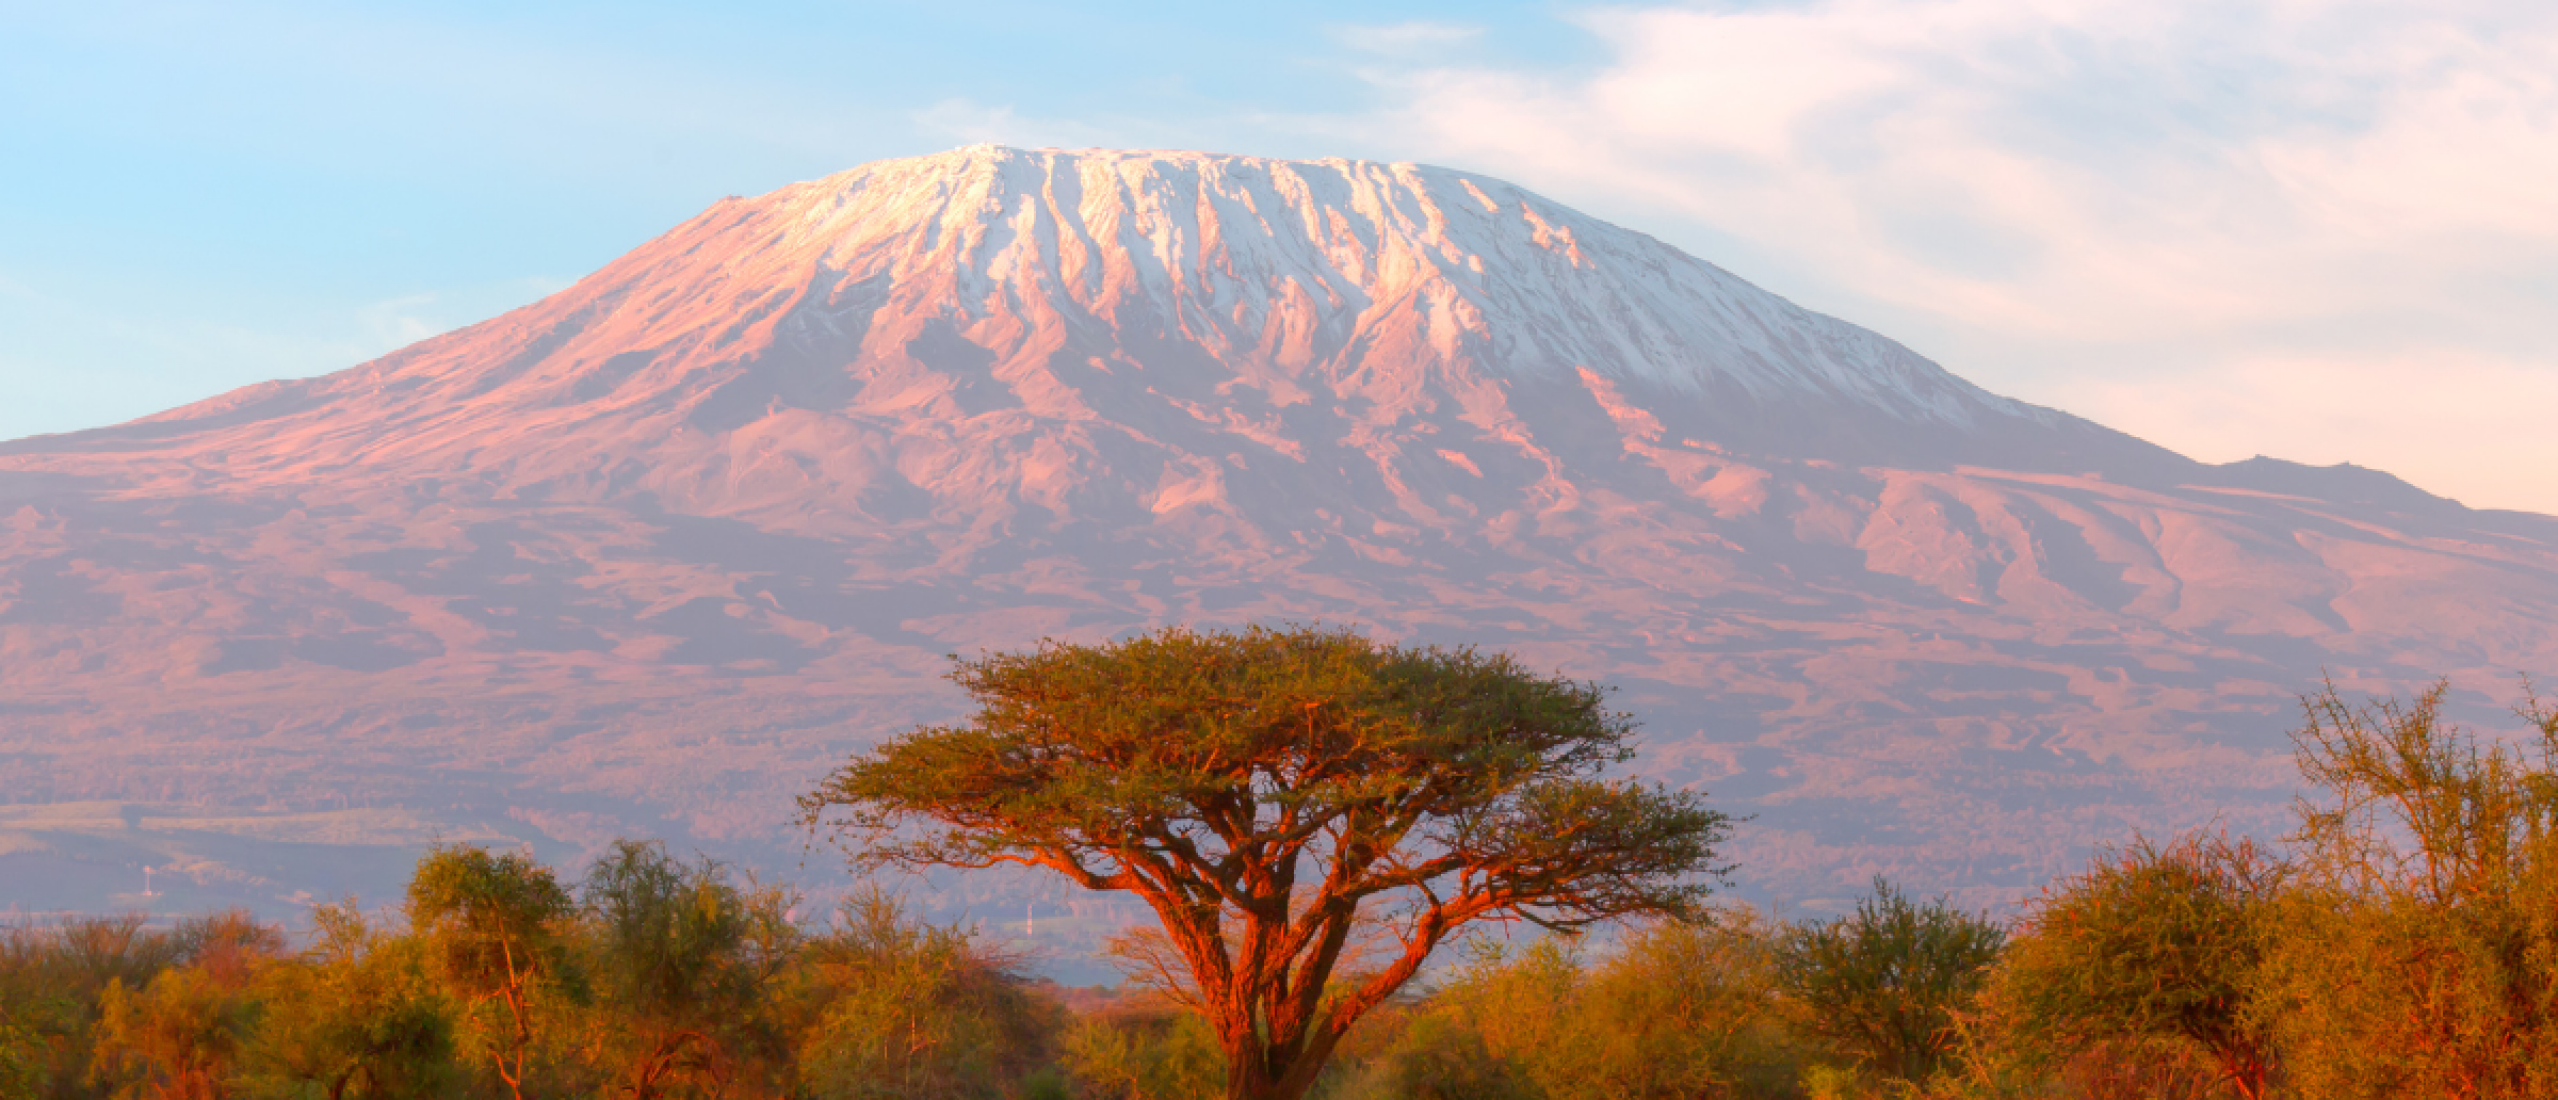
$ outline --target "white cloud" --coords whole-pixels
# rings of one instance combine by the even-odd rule
[[[1409,56],[1429,53],[1472,42],[1482,37],[1483,27],[1415,20],[1388,24],[1347,24],[1328,27],[1326,32],[1335,41],[1354,50],[1388,56]]]
[[[1391,105],[1342,125],[1429,158],[1491,171],[1672,236],[1774,288],[1906,339],[1992,387],[2063,407],[2213,460],[2264,452],[2388,468],[2473,503],[2558,510],[2558,434],[2523,429],[2521,410],[2558,393],[2558,32],[2558,7],[2521,3],[2156,0],[1818,0],[1802,4],[1594,9],[1577,18],[1609,51],[1605,65],[1570,74],[1390,61],[1369,70]],[[2355,416],[2357,402],[2395,415]]]

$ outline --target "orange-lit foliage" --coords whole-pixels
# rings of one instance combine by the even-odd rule
[[[1605,709],[1600,687],[1527,673],[1505,656],[1383,645],[1349,633],[1310,629],[1199,633],[1177,628],[1123,641],[960,660],[952,676],[979,704],[967,725],[921,728],[855,759],[802,802],[814,822],[839,812],[857,866],[983,866],[1011,862],[1049,869],[1088,889],[1132,892],[1151,905],[1227,1058],[1227,1096],[1241,1100],[1301,1096],[1354,1023],[1404,984],[1451,934],[1474,920],[1528,920],[1561,928],[1645,913],[1687,913],[1701,896],[1727,822],[1693,796],[1599,777],[1630,757],[1630,720]],[[1371,973],[1347,974],[1339,966],[1362,920],[1379,921],[1395,942]]]

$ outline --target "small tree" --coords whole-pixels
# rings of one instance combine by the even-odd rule
[[[1064,1025],[1062,1008],[1032,992],[1016,957],[991,949],[965,928],[935,926],[909,916],[893,896],[875,888],[848,898],[828,928],[807,938],[786,981],[782,1002],[791,1020],[798,1084],[811,1095],[912,1100],[972,1100],[1003,1096],[1051,1052],[1052,1038]]]
[[[226,987],[205,969],[189,966],[164,970],[139,992],[129,990],[120,979],[111,980],[103,991],[91,1078],[121,1100],[216,1100],[229,1095],[229,1079],[243,1039],[252,1024],[253,1006],[234,988]]]
[[[329,1100],[415,1100],[451,1095],[455,1073],[452,1004],[436,987],[414,939],[382,935],[369,928],[352,902],[315,907],[316,942],[300,959],[266,968],[258,985],[264,1012],[243,1060],[250,1095],[301,1098],[317,1093]]]
[[[1703,896],[1728,820],[1690,795],[1600,778],[1602,770],[1629,759],[1630,720],[1606,709],[1599,686],[1529,674],[1504,655],[1382,645],[1352,634],[1308,628],[1206,634],[1177,628],[1097,647],[1046,642],[1035,652],[956,660],[953,677],[980,705],[966,725],[920,728],[852,761],[801,802],[813,825],[830,820],[848,835],[857,868],[1024,864],[1052,869],[1087,889],[1133,892],[1153,909],[1228,1057],[1227,1095],[1237,1100],[1302,1096],[1353,1023],[1404,984],[1454,931],[1476,920],[1524,920],[1563,929],[1640,913],[1687,914]],[[1335,974],[1362,916],[1380,920],[1394,940],[1374,972]]]
[[[409,917],[449,988],[471,1008],[469,1020],[497,1072],[516,1100],[522,1100],[527,1067],[536,1036],[533,997],[540,984],[555,973],[560,950],[557,927],[572,911],[569,897],[550,870],[522,853],[494,854],[476,847],[438,847],[421,860],[407,892]]]
[[[1942,901],[1916,904],[1878,876],[1872,895],[1859,901],[1854,914],[1831,922],[1796,926],[1782,938],[1777,957],[1778,980],[1805,1013],[1811,1030],[1857,1054],[1865,1065],[1892,1079],[1920,1082],[1945,1066],[1953,1037],[1954,1013],[1979,991],[2005,940],[2005,929],[1990,920],[1957,910]]]
[[[2333,686],[2305,700],[2306,724],[2295,734],[2296,760],[2311,789],[2301,802],[2297,881],[2275,914],[2282,931],[2269,945],[2262,998],[2292,1089],[2320,1097],[2448,1096],[2497,1097],[2544,1096],[2558,1077],[2558,837],[2558,711],[2528,698],[2518,712],[2531,729],[2519,740],[2483,740],[2451,723],[2442,712],[2449,688],[2439,683],[2413,699],[2347,703]]]
[[[2274,1061],[2273,1044],[2254,1002],[2274,907],[2285,869],[2249,842],[2215,834],[2190,837],[2163,849],[2141,840],[2123,850],[2100,852],[2088,872],[2046,891],[2021,935],[2009,949],[2000,982],[2020,1035],[2075,1053],[2126,1041],[2188,1042],[2217,1065],[2219,1076],[2250,1100],[2264,1096]]]
[[[118,981],[129,991],[143,989],[160,971],[185,962],[186,948],[171,931],[148,928],[140,914],[111,917],[74,917],[43,925],[14,923],[0,928],[0,1007],[29,1044],[19,1049],[32,1060],[39,1082],[35,1095],[57,1100],[88,1096],[82,1083],[92,1068],[98,1009],[106,985]]]
[[[165,938],[169,960],[178,964],[161,970],[137,988],[110,977],[100,994],[90,1078],[120,1097],[159,1100],[214,1100],[229,1095],[240,1050],[256,1020],[258,1007],[248,988],[283,949],[282,933],[238,910],[181,921]],[[132,959],[127,949],[116,948],[113,954]]]
[[[619,1077],[618,1092],[638,1100],[654,1100],[676,1082],[691,1081],[713,1096],[777,1047],[764,1006],[768,983],[794,947],[795,933],[785,916],[791,900],[785,891],[735,887],[720,864],[706,858],[688,864],[672,857],[660,843],[621,840],[596,862],[580,888],[591,929],[587,973],[597,1000],[588,1042],[607,1072]]]

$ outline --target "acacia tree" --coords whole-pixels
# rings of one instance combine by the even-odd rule
[[[1228,634],[1174,628],[1096,647],[1045,642],[1035,651],[954,660],[953,677],[979,704],[965,724],[921,727],[851,761],[800,802],[812,827],[835,827],[857,869],[1026,865],[1050,869],[1091,890],[1132,892],[1152,908],[1228,1058],[1227,1095],[1234,1100],[1301,1097],[1353,1023],[1410,979],[1435,948],[1468,922],[1518,919],[1561,930],[1635,914],[1688,915],[1704,897],[1729,820],[1695,796],[1601,777],[1630,756],[1631,719],[1606,708],[1600,686],[1527,673],[1505,654],[1382,645],[1343,631],[1251,628]],[[1337,974],[1355,928],[1372,920],[1392,939],[1374,970]]]

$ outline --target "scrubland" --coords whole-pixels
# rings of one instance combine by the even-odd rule
[[[2168,839],[2126,838],[2007,921],[1910,896],[1879,880],[1852,914],[1792,921],[1744,907],[1715,908],[1702,920],[1641,922],[1609,937],[1478,936],[1421,985],[1363,1020],[1314,1093],[1328,1098],[1905,1097],[2530,1097],[2558,1091],[2558,710],[2527,703],[2519,737],[2473,736],[2441,720],[2441,692],[2355,706],[2331,691],[2311,700],[2296,741],[2305,790],[2295,831],[2275,844],[2209,832]],[[220,913],[153,928],[134,916],[24,923],[0,934],[0,1097],[1188,1097],[1217,1095],[1227,1080],[1218,1043],[1161,970],[1110,991],[1060,989],[970,929],[921,922],[887,893],[865,893],[820,920],[795,913],[793,891],[630,840],[570,878],[523,855],[446,846],[419,863],[403,904],[371,913],[323,905],[297,930]]]

